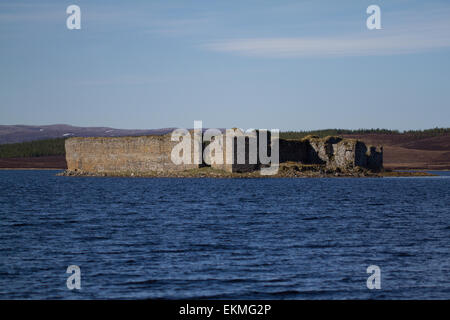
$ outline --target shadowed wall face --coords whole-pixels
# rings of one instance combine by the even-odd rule
[[[292,161],[292,162],[311,163],[315,163],[318,162],[313,160],[313,156],[310,154],[314,151],[310,145],[309,141],[299,140],[288,140],[280,139],[279,141],[280,159],[279,157],[280,163]]]
[[[286,140],[280,139],[280,163],[291,161],[306,164],[323,164],[332,169],[342,169],[344,170],[359,167],[375,170],[380,170],[383,166],[383,152],[381,147],[367,147],[363,142],[352,139],[344,139],[337,137],[330,137],[326,138],[312,138],[300,140]]]
[[[244,132],[240,129],[231,129],[233,133],[230,137],[223,135],[218,136],[214,139],[218,139],[223,151],[223,159],[222,163],[211,163],[211,167],[229,172],[251,172],[260,170],[262,166],[268,166],[262,164],[260,158],[262,153],[270,157],[271,155],[271,131],[261,132],[261,130],[255,130],[251,132]],[[229,151],[231,154],[231,161],[228,161],[227,154]],[[265,141],[260,139],[266,139],[265,143],[261,148],[261,142]],[[254,154],[250,151],[253,150]]]
[[[223,149],[223,158],[222,163],[211,163],[211,167],[217,169],[223,170],[229,172],[250,172],[255,171],[260,169],[259,156],[259,152],[258,139],[255,137],[234,137],[229,141],[224,135],[218,137],[215,139],[219,139]],[[251,161],[250,152],[250,145],[256,146],[256,161]],[[227,157],[227,152],[231,152],[232,163],[229,163]],[[241,144],[242,149],[238,147],[238,144]]]

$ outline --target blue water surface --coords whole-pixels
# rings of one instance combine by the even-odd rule
[[[450,175],[442,172],[440,177],[402,178],[229,179],[123,178],[55,177],[56,171],[0,171],[0,299],[126,299],[168,298],[331,299],[450,299]],[[66,285],[68,265],[78,265],[81,269],[81,290],[69,290]],[[381,290],[369,290],[366,285],[368,265],[378,265],[381,270]]]

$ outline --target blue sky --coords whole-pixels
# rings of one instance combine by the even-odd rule
[[[76,1],[12,1],[0,0],[0,124],[30,124],[39,125],[61,123],[83,126],[107,126],[122,128],[193,127],[193,120],[203,120],[204,127],[278,128],[282,130],[302,130],[326,128],[367,128],[416,129],[450,126],[450,1],[369,0],[342,1],[308,0],[287,1],[279,0],[131,1],[96,0]],[[367,30],[366,25],[366,7],[375,3],[381,7],[382,30]],[[73,3],[81,7],[81,30],[67,30],[66,25],[66,8]]]

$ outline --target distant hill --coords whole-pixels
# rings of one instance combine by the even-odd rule
[[[66,125],[34,126],[23,126],[19,125],[9,126],[2,125],[0,129],[0,168],[66,168],[64,144],[65,138],[72,136],[86,137],[91,136],[134,136],[138,135],[163,134],[171,132],[173,128],[146,130],[127,130],[102,127],[77,127]],[[286,139],[299,139],[309,135],[317,135],[321,137],[332,135],[337,135],[361,140],[370,145],[382,145],[384,149],[384,167],[391,169],[405,169],[450,170],[450,128],[437,128],[433,129],[401,132],[393,130],[377,129],[362,129],[358,130],[336,129],[330,129],[311,131],[280,132],[280,137]]]
[[[146,130],[140,130],[118,129],[106,127],[79,127],[62,124],[58,124],[54,125],[37,126],[19,125],[0,125],[0,144],[15,143],[38,140],[60,138],[75,136],[80,137],[98,137],[102,136],[106,137],[127,136],[150,135],[158,135],[167,133],[172,131],[173,128],[154,129]]]

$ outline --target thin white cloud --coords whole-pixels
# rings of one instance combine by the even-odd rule
[[[313,37],[260,38],[228,39],[210,42],[202,46],[206,49],[219,52],[231,53],[248,56],[275,58],[298,57],[366,56],[404,54],[422,52],[450,47],[450,20],[442,20],[429,23],[412,24],[408,26],[395,27],[379,30],[369,30],[353,35],[349,34],[345,35]]]
[[[151,85],[163,83],[170,81],[170,77],[161,77],[163,76],[158,77],[126,75],[119,76],[107,77],[102,78],[90,79],[84,79],[79,81],[75,83],[82,86],[132,86]]]
[[[172,19],[155,19],[151,22],[150,26],[152,27],[152,31],[160,33],[175,34],[193,33],[201,31],[211,20],[203,16],[198,18]]]

